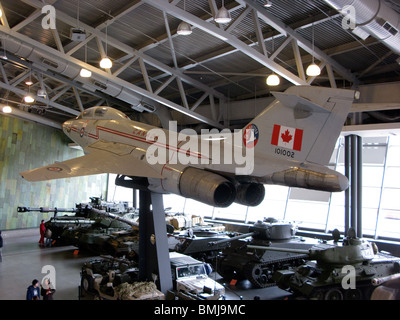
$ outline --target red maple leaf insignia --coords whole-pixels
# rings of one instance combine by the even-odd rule
[[[292,140],[292,134],[291,136],[289,130],[286,130],[284,134],[283,132],[281,135],[281,139],[282,137],[283,142],[288,143]]]

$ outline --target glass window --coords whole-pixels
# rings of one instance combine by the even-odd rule
[[[398,210],[381,210],[380,213],[378,228],[378,235],[380,236],[398,239],[400,238],[400,211]]]
[[[400,200],[399,202],[400,194],[400,189],[392,188],[384,188],[382,193],[381,206],[382,209],[386,209],[393,210],[391,209],[400,210]]]
[[[377,187],[363,187],[362,190],[362,207],[365,208],[378,208],[379,206],[380,194],[381,188]]]
[[[363,206],[362,211],[362,227],[363,235],[368,235],[372,236],[375,234],[376,222],[377,217],[378,209],[367,208]]]
[[[387,160],[387,165],[390,166],[400,166],[400,160],[399,162],[400,156],[400,146],[393,146],[391,145],[392,141],[392,139],[391,137],[390,144],[388,151]]]
[[[382,185],[383,171],[384,170],[383,166],[366,166],[365,164],[362,168],[362,182],[363,186],[379,187]]]
[[[167,194],[163,196],[164,209],[165,208],[171,208],[170,212],[177,212],[181,213],[184,212],[185,204],[185,198],[181,196],[173,194]]]
[[[211,217],[212,217],[213,211],[213,207],[211,206],[192,199],[186,199],[184,209],[184,213],[187,214],[198,216],[198,215],[204,217],[204,216]]]
[[[293,221],[302,222],[299,225],[300,228],[325,229],[326,222],[328,210],[328,204],[321,202],[317,202],[295,201],[293,200],[288,202],[286,211],[285,220],[289,221]]]
[[[289,187],[282,186],[276,185],[265,185],[265,199],[278,200],[282,200],[286,201],[289,189]]]
[[[108,108],[104,107],[97,107],[95,110],[94,116],[95,115],[97,117],[104,117],[106,115]]]
[[[214,218],[218,218],[230,220],[235,220],[244,222],[246,218],[247,208],[248,207],[239,204],[233,203],[232,205],[226,208],[215,208],[214,211]]]
[[[115,185],[115,179],[117,175],[115,174],[109,174],[108,184],[107,201],[113,202],[126,201],[127,201],[129,206],[133,208],[133,193],[137,191],[136,190],[129,188],[118,186]]]
[[[284,218],[284,214],[286,205],[286,200],[277,200],[265,199],[259,206],[253,207],[248,207],[247,218],[247,222],[255,222],[264,218],[272,217],[276,219],[281,220]]]
[[[387,168],[386,169],[384,183],[384,187],[400,188],[400,167],[389,167]]]

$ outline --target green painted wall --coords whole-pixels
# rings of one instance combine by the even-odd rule
[[[28,228],[39,226],[41,219],[49,219],[53,213],[17,213],[17,206],[37,207],[75,208],[75,203],[88,202],[90,196],[101,196],[105,197],[107,185],[107,175],[100,175],[40,182],[28,182],[21,178],[19,172],[25,171],[60,161],[82,156],[83,152],[75,149],[71,149],[67,145],[70,141],[61,131],[3,115],[0,115],[0,230]]]

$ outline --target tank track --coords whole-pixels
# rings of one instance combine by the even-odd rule
[[[300,265],[304,263],[304,260],[308,258],[308,255],[298,255],[292,257],[270,261],[264,263],[254,262],[250,262],[245,266],[243,271],[246,277],[255,287],[262,288],[270,287],[276,285],[276,282],[272,280],[272,276],[275,271],[281,269],[286,269],[289,267],[295,267]]]

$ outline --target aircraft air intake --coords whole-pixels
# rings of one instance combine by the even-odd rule
[[[204,170],[189,167],[185,169],[180,178],[179,185],[180,192],[182,196],[189,198],[217,207],[228,207],[234,202],[236,194],[236,189],[232,182],[217,174]]]

